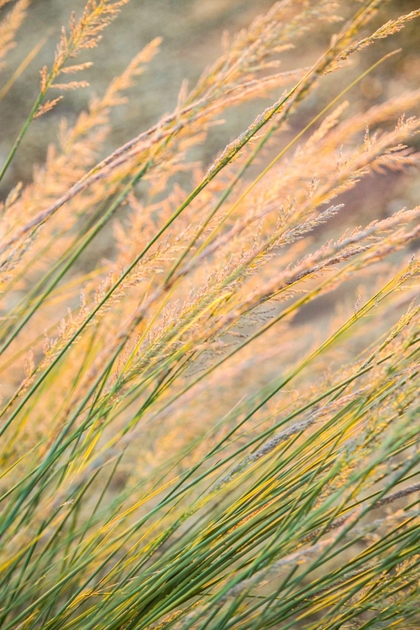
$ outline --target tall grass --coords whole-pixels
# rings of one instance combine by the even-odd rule
[[[416,628],[420,627],[419,414],[419,306],[415,304],[420,266],[412,254],[420,234],[420,206],[354,226],[341,201],[357,194],[359,182],[373,173],[410,170],[419,163],[410,138],[419,131],[420,121],[409,113],[419,107],[420,90],[403,93],[361,112],[351,106],[357,84],[394,60],[381,43],[420,15],[420,9],[374,28],[385,1],[353,2],[351,19],[339,21],[343,7],[329,0],[282,1],[225,44],[224,54],[205,71],[192,89],[182,87],[175,110],[101,160],[112,110],[158,50],[159,39],[146,46],[101,97],[95,97],[73,124],[61,124],[59,139],[27,185],[16,184],[1,206],[2,305],[1,342],[3,397],[1,413],[0,626],[3,630],[136,629],[285,629]],[[86,85],[65,75],[84,72],[89,63],[75,58],[98,43],[102,31],[128,1],[88,0],[83,14],[64,28],[52,66],[42,69],[40,91],[3,166],[1,176],[20,158],[27,129],[58,104],[57,92]],[[209,131],[226,109],[271,94],[272,103],[208,165],[193,163],[194,148],[207,142]],[[326,105],[296,131],[299,111],[334,71],[342,84],[356,53],[363,56],[368,45],[375,54],[371,66],[331,94]],[[315,65],[282,72],[277,63],[294,43],[296,54],[327,21],[336,32]],[[1,1],[0,44],[7,53],[27,9],[27,0]],[[96,254],[102,237],[108,244],[108,259]]]

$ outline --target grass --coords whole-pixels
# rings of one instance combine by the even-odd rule
[[[414,172],[419,159],[414,147],[420,121],[410,114],[420,103],[420,90],[402,93],[360,110],[353,94],[362,82],[410,51],[404,27],[420,16],[420,9],[386,21],[385,1],[351,2],[351,17],[339,20],[345,6],[328,1],[277,3],[226,44],[222,55],[204,72],[192,89],[182,87],[175,110],[104,158],[111,113],[155,55],[161,42],[157,39],[143,49],[100,98],[95,96],[73,124],[62,122],[58,139],[28,184],[15,183],[1,205],[2,315],[0,322],[3,396],[1,412],[0,627],[4,630],[182,629],[211,630],[419,628],[419,611],[419,308],[416,302],[420,267],[414,253],[420,234],[420,206],[374,217],[358,226],[345,209],[369,175]],[[88,0],[83,13],[64,28],[53,63],[41,71],[40,91],[1,169],[1,179],[21,157],[28,128],[59,105],[56,93],[87,85],[66,76],[84,72],[90,62],[80,62],[128,1]],[[207,166],[193,161],[194,151],[208,142],[211,130],[225,110],[262,97],[272,103]],[[313,66],[280,72],[277,64],[293,43],[297,54],[311,32],[326,33],[325,24],[336,33]],[[302,125],[298,114],[334,71],[342,82],[358,54],[364,60],[369,45],[376,58],[340,88]],[[27,11],[27,0],[1,1],[0,46],[6,55]],[[383,40],[400,32],[403,50],[384,50]],[[18,71],[4,85],[12,91]],[[97,254],[107,242],[107,258]]]

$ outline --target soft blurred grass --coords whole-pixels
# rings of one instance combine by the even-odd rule
[[[413,81],[415,20],[394,37],[375,39],[338,71],[334,61],[405,7],[376,0],[336,7],[349,22],[326,24],[332,3],[280,3],[226,46],[218,61],[214,40],[221,28],[248,23],[256,8],[244,2],[211,5],[202,2],[129,4],[105,32],[111,47],[84,51],[76,34],[94,42],[96,21],[76,24],[71,40],[63,38],[54,63],[43,48],[48,67],[41,88],[42,100],[50,99],[49,75],[57,82],[92,76],[108,83],[129,49],[128,31],[139,23],[154,35],[171,34],[159,69],[155,42],[78,118],[73,112],[83,103],[65,92],[63,101],[30,125],[3,181],[8,197],[2,207],[2,281],[1,360],[4,398],[1,412],[0,627],[34,629],[223,628],[407,628],[419,625],[418,397],[418,262],[412,256],[419,234],[420,209],[415,203],[418,157],[414,151],[420,122],[409,114],[419,106],[420,92],[403,92]],[[28,149],[34,141],[41,157],[59,116],[68,107],[70,120],[61,124],[59,139],[28,182],[35,158]],[[173,51],[193,60],[191,86],[176,97],[182,66]],[[17,105],[11,113],[6,153],[25,119]],[[85,19],[103,19],[111,2],[89,2]],[[144,130],[150,119],[159,123],[134,142],[97,163],[117,145]],[[96,69],[76,68],[81,74],[65,75],[66,66],[94,57]],[[33,5],[29,17],[56,19],[42,2]],[[129,91],[131,105],[119,102],[146,64],[139,91]],[[278,76],[270,63],[277,54],[284,60],[279,72],[295,69],[293,76]],[[274,50],[290,38],[297,44],[295,50]],[[69,40],[80,60],[65,57]],[[23,86],[18,81],[6,98],[16,98]],[[271,72],[276,89],[261,88]],[[213,127],[226,112],[230,125]],[[26,95],[26,114],[38,94]],[[370,22],[369,9],[376,4],[381,10]],[[199,68],[212,66],[195,84]],[[299,28],[312,26],[300,39]],[[321,13],[307,16],[308,6]],[[62,5],[53,5],[58,20]],[[403,51],[389,55],[401,43]]]
[[[226,3],[213,0],[185,0],[178,2],[156,0],[152,2],[131,3],[105,33],[99,49],[85,53],[86,59],[92,59],[95,65],[85,76],[99,95],[143,45],[158,35],[163,37],[161,52],[153,61],[148,72],[147,85],[133,86],[128,104],[113,112],[113,130],[107,148],[108,152],[135,134],[137,130],[152,125],[160,115],[173,109],[182,80],[196,81],[200,73],[221,52],[221,41],[224,30],[233,33],[248,25],[253,17],[269,8],[272,3],[266,0],[257,4],[242,0]],[[37,92],[36,71],[51,59],[61,26],[67,22],[70,9],[68,0],[38,0],[29,7],[29,18],[22,27],[20,44],[11,54],[6,74],[10,74],[47,32],[48,40],[31,66],[27,69],[3,103],[3,111],[8,111],[8,126],[1,131],[0,152],[4,158],[27,112],[28,103],[35,99]],[[393,60],[352,94],[352,105],[360,104],[360,109],[409,88],[415,88],[419,79],[419,38],[417,26],[409,24],[403,40],[411,42],[410,53]],[[43,161],[47,144],[56,140],[58,122],[63,115],[73,121],[81,107],[86,105],[89,91],[81,90],[67,95],[63,103],[38,123],[38,128],[28,134],[24,151],[18,162],[11,167],[9,185],[15,180],[31,179],[33,163]],[[238,134],[250,121],[259,106],[251,103],[246,107],[237,109],[231,114],[227,111],[227,126],[215,128],[209,143],[198,149],[198,159],[212,160],[216,151],[223,149],[226,139]],[[332,33],[331,25],[321,25],[311,35],[310,44],[299,51],[302,65],[313,63],[325,46],[325,32]],[[384,20],[418,8],[417,0],[401,0],[397,3],[389,2],[381,11]],[[300,126],[299,117],[309,118],[320,98],[318,94],[310,99],[296,119],[296,128]],[[376,53],[368,48],[353,72],[367,67]],[[398,48],[402,41],[398,34],[392,40],[383,43],[384,51]],[[292,51],[283,56],[283,68],[294,67],[294,56]],[[80,12],[84,4],[84,0],[76,0],[71,7]],[[351,9],[349,5],[341,8],[349,15]],[[342,77],[334,77],[333,82],[342,81]]]

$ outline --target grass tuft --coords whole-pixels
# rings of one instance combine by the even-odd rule
[[[415,253],[420,235],[420,206],[390,210],[380,182],[407,182],[416,177],[419,89],[385,95],[368,105],[357,96],[380,71],[388,73],[411,54],[406,27],[420,16],[420,9],[393,18],[384,0],[343,3],[320,0],[279,2],[224,44],[223,54],[206,69],[192,88],[183,83],[174,110],[115,150],[108,151],[113,109],[127,102],[127,93],[160,49],[158,37],[139,52],[124,71],[71,122],[63,120],[42,166],[35,166],[30,183],[13,182],[13,164],[22,158],[27,131],[57,108],[68,91],[88,86],[86,79],[70,80],[93,64],[84,58],[129,0],[88,0],[81,16],[73,14],[62,33],[52,62],[41,70],[40,91],[18,135],[9,148],[0,175],[9,187],[0,208],[2,305],[0,348],[3,389],[0,413],[0,629],[5,630],[186,630],[343,629],[416,628],[420,627],[419,413],[420,369],[418,285],[420,269]],[[241,134],[229,139],[210,164],[195,159],[226,111],[263,99],[265,104]],[[0,0],[0,60],[8,53],[28,9],[27,0]],[[315,32],[323,47],[315,62],[301,67],[300,53]],[[44,43],[42,39],[0,91],[6,95]],[[362,199],[376,187],[377,205],[367,212]],[[397,35],[402,48],[389,50],[382,41]],[[281,60],[294,66],[279,71]]]

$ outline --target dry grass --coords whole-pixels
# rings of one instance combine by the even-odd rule
[[[415,302],[420,267],[412,252],[420,235],[420,207],[405,208],[357,227],[343,217],[343,202],[371,173],[413,172],[420,161],[412,142],[420,123],[412,114],[419,106],[420,90],[405,92],[355,114],[350,106],[354,88],[392,60],[393,53],[381,52],[381,43],[420,16],[420,9],[371,29],[386,2],[379,0],[352,3],[352,18],[342,21],[340,2],[282,0],[232,39],[191,90],[183,84],[175,110],[101,160],[112,109],[126,100],[126,92],[158,51],[158,38],[143,49],[101,97],[95,97],[72,125],[62,122],[58,140],[26,186],[17,183],[1,206],[2,352],[3,396],[1,415],[1,583],[0,628],[37,629],[249,628],[417,628],[419,619],[418,407],[419,309]],[[40,92],[4,165],[1,177],[18,157],[27,128],[58,105],[57,92],[84,86],[83,73],[90,63],[75,58],[98,43],[100,35],[128,1],[88,0],[83,14],[64,29],[52,64],[41,71]],[[207,166],[192,161],[194,153],[227,109],[264,96],[273,102]],[[331,72],[341,76],[368,46],[377,47],[377,59],[284,142],[282,133]],[[281,71],[280,58],[296,44],[296,60],[309,32],[327,22],[337,31],[314,66]],[[3,9],[0,43],[8,52],[27,6],[23,0]],[[330,312],[316,317],[316,308],[332,295],[349,295]],[[104,232],[110,242],[107,259],[97,255],[97,245]]]

